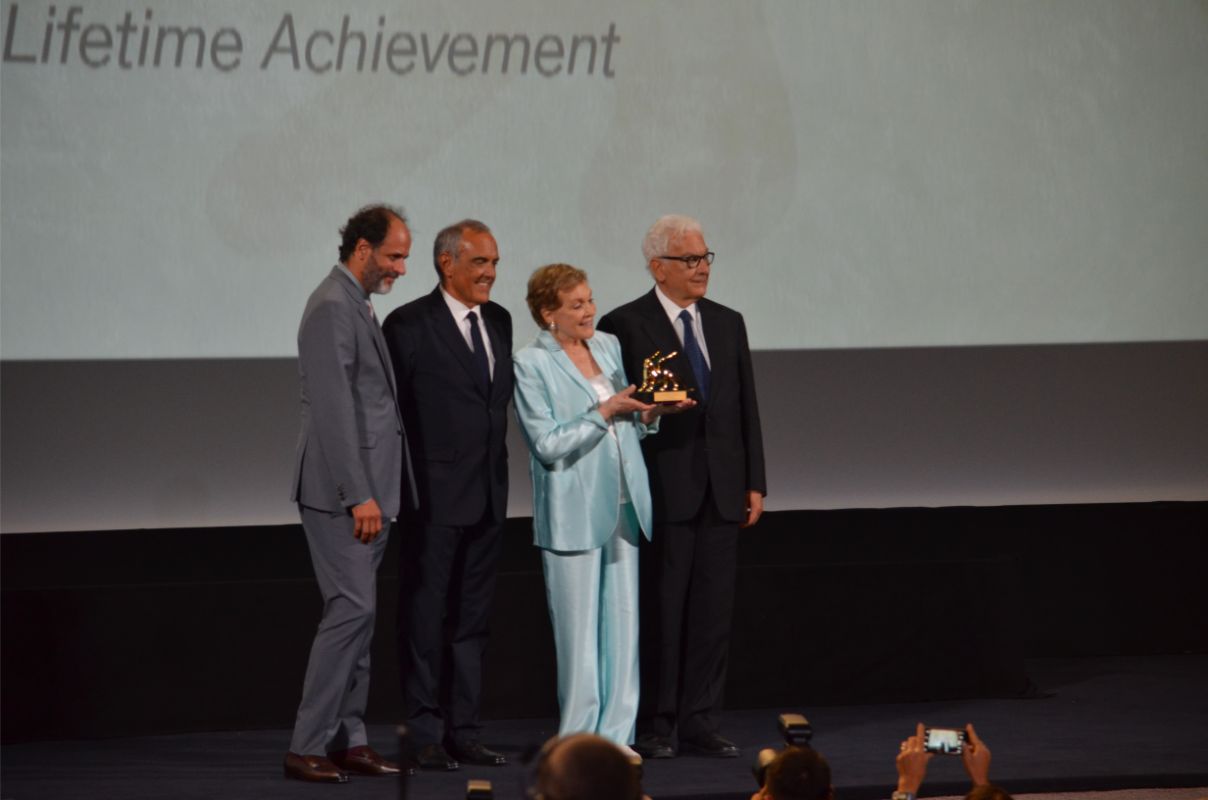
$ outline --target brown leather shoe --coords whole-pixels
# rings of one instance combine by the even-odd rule
[[[327,757],[318,755],[301,755],[290,752],[286,755],[284,762],[284,777],[311,782],[345,783],[349,780],[348,775],[342,771]]]
[[[329,759],[341,769],[347,772],[355,772],[361,774],[378,776],[399,774],[400,770],[398,765],[385,759],[368,746],[364,745],[345,750],[329,752]]]

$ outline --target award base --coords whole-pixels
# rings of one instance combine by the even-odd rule
[[[645,392],[636,392],[634,396],[641,401],[648,404],[661,404],[673,405],[688,398],[688,390],[656,390]]]

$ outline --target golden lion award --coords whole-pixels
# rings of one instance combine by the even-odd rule
[[[643,361],[643,371],[642,382],[633,395],[643,402],[658,404],[674,404],[687,399],[689,390],[682,388],[675,374],[664,363],[679,355],[675,351],[663,356],[660,351],[656,351]]]

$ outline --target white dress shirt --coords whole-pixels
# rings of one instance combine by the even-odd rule
[[[711,362],[704,334],[698,305],[693,303],[685,308],[681,307],[666,296],[656,284],[655,289],[657,298],[663,307],[680,341],[682,348],[684,340],[684,326],[680,316],[682,311],[688,311],[692,319],[693,329],[696,339],[706,363],[711,368]]]

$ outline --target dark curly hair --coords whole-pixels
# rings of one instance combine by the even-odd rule
[[[359,240],[363,239],[374,247],[379,246],[385,238],[392,221],[396,219],[405,224],[407,220],[401,209],[383,204],[373,204],[360,208],[339,231],[342,238],[339,250],[339,260],[344,263],[353,253]]]

